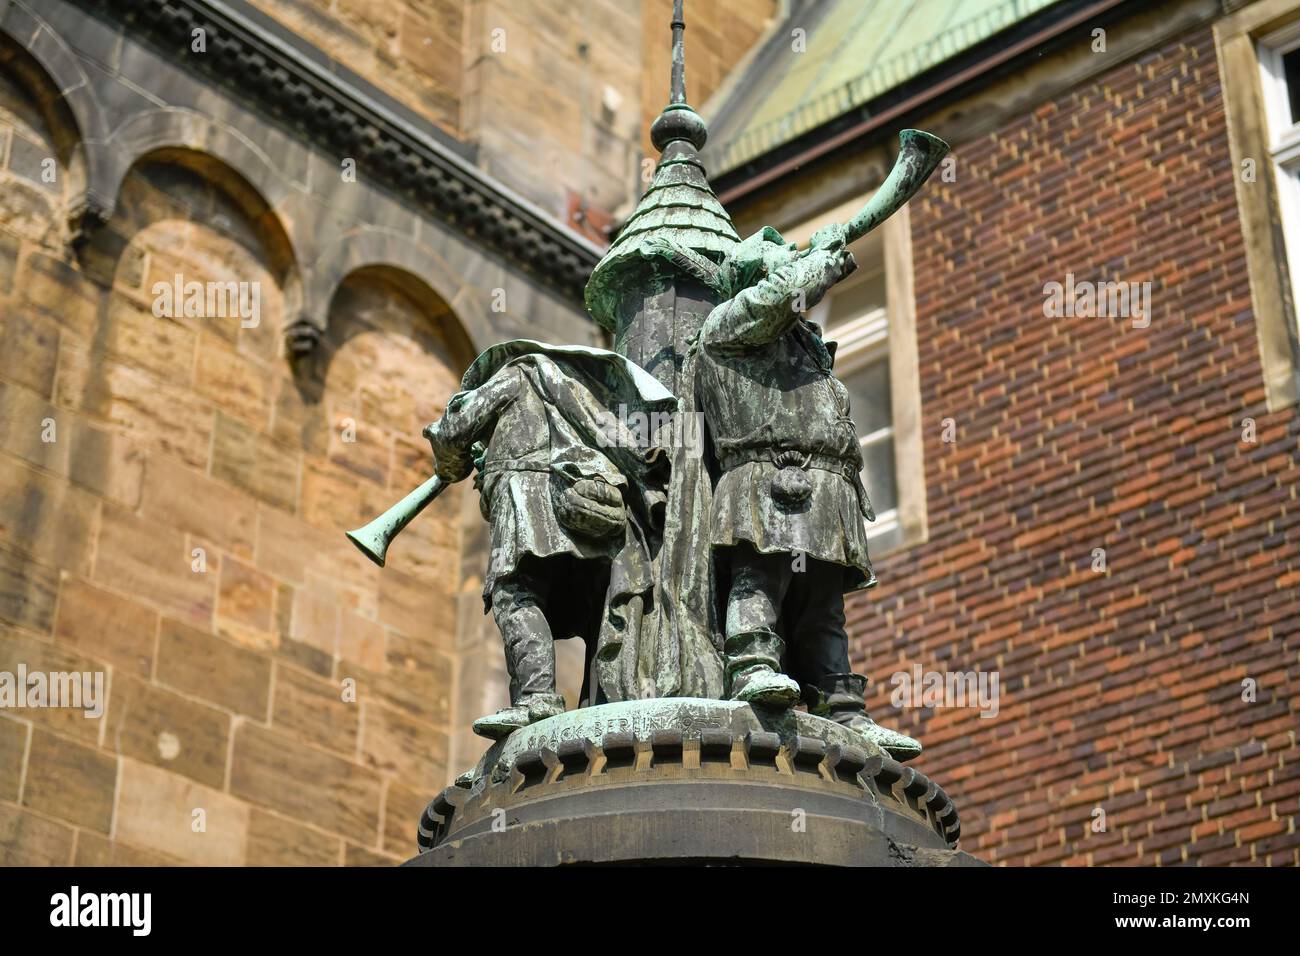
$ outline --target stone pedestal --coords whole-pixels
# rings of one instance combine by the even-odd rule
[[[792,710],[777,715],[736,702],[679,698],[609,704],[574,711],[534,724],[491,746],[477,766],[434,799],[420,820],[418,842],[422,852],[406,865],[528,865],[657,863],[924,866],[982,865],[956,847],[960,832],[956,809],[941,788],[915,769],[901,765],[838,724]]]

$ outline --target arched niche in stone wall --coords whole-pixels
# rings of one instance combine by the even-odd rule
[[[317,420],[328,423],[327,466],[339,482],[356,481],[360,492],[356,525],[378,514],[428,477],[432,470],[429,444],[419,435],[424,425],[440,417],[475,351],[458,318],[447,303],[420,278],[392,266],[369,265],[343,277],[329,303],[327,330],[317,349],[314,378],[318,384]],[[455,579],[459,576],[461,488],[453,488],[397,540],[390,569],[401,575],[428,576],[430,581]],[[336,526],[348,516],[338,509],[329,518]],[[304,474],[304,494],[306,500],[310,475]]]
[[[169,164],[188,169],[223,192],[257,236],[265,254],[267,266],[278,281],[285,298],[285,317],[275,330],[282,336],[284,328],[303,310],[303,284],[298,243],[283,215],[284,206],[294,198],[294,188],[278,171],[272,158],[246,137],[217,120],[188,110],[164,108],[135,114],[113,131],[110,138],[113,169],[109,177],[115,201],[131,171],[145,164]]]
[[[85,177],[78,123],[59,93],[58,80],[11,37],[0,30],[0,344],[0,428],[5,431],[0,469],[0,535],[6,554],[12,555],[5,588],[12,607],[39,608],[50,600],[61,574],[87,574],[89,548],[75,537],[85,528],[60,476],[95,469],[93,440],[72,448],[81,436],[50,401],[58,372],[60,344],[79,323],[92,324],[96,302],[82,302],[69,292],[65,218],[70,194]],[[28,445],[20,438],[35,428],[46,430],[39,444]],[[111,495],[130,482],[106,483],[100,487]],[[39,624],[35,616],[22,623]],[[115,477],[100,469],[109,482]],[[9,644],[7,632],[0,643]]]
[[[367,522],[432,474],[431,452],[419,431],[439,416],[476,350],[450,305],[422,278],[392,265],[367,265],[342,275],[326,308],[326,328],[310,362],[314,398],[301,409],[304,444],[301,519],[334,535]],[[414,729],[401,762],[391,756],[392,739],[363,735],[363,760],[402,773],[403,763],[418,767],[429,777],[448,770],[452,699],[460,658],[459,623],[463,613],[482,619],[481,581],[465,571],[481,563],[478,553],[485,546],[476,495],[465,482],[448,490],[394,541],[385,570],[356,582],[329,582],[368,625],[354,634],[340,633],[340,643],[356,645],[355,653],[372,661],[393,733],[399,724]]]
[[[477,297],[464,295],[464,284],[457,272],[432,248],[410,235],[374,226],[365,226],[340,235],[323,248],[305,270],[304,319],[315,327],[317,335],[323,335],[329,323],[328,308],[338,286],[346,277],[361,270],[380,268],[388,270],[395,282],[418,301],[426,297],[456,306],[459,327],[474,355],[495,342],[499,334],[493,319]]]
[[[5,35],[0,33],[0,151],[2,186],[0,190],[0,221],[11,236],[57,251],[67,238],[63,223],[68,196],[78,182],[84,184],[85,165],[80,133],[74,117],[49,76],[29,54]]]
[[[31,279],[30,270],[38,269],[42,278],[59,274],[64,268],[66,233],[63,223],[69,179],[69,159],[76,146],[77,127],[66,110],[54,109],[59,100],[48,76],[0,33],[0,333],[6,346],[0,358],[0,376],[18,382],[48,399],[55,375],[59,333],[64,317],[34,305],[33,298],[41,295],[42,283]],[[15,66],[21,58],[27,61],[25,68]]]
[[[176,147],[161,147],[143,155],[121,176],[113,216],[77,250],[81,276],[98,289],[99,301],[93,323],[75,341],[60,369],[57,400],[106,421],[148,450],[236,486],[268,505],[292,512],[297,508],[297,453],[292,440],[277,439],[274,401],[288,375],[281,358],[280,334],[299,287],[290,245],[270,206],[240,173],[210,155]]]
[[[61,203],[57,220],[60,239],[80,240],[86,230],[106,218],[112,207],[109,165],[102,111],[82,68],[60,37],[30,11],[12,6],[0,31],[0,80],[20,90],[40,117],[48,138],[49,158],[56,162]]]

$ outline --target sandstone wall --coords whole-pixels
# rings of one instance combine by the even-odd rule
[[[405,532],[381,573],[341,533],[370,519],[429,476],[430,459],[419,429],[437,416],[478,347],[518,335],[590,344],[596,333],[576,303],[369,175],[341,176],[340,160],[123,30],[59,0],[0,6],[0,524],[0,672],[84,672],[106,680],[105,713],[96,719],[68,709],[0,709],[0,863],[390,863],[411,856],[419,810],[482,750],[467,721],[503,701],[499,640],[481,611],[484,528],[472,489],[454,487]],[[257,291],[255,317],[162,301],[179,276],[183,286]],[[283,348],[286,329],[306,316],[324,329],[314,352],[294,366]],[[110,192],[95,198],[107,221],[79,215],[91,169]]]
[[[648,139],[648,125],[668,101],[671,0],[587,0],[579,4],[544,0],[254,0],[258,8],[472,148],[481,167],[561,220],[591,219],[597,231],[618,211],[628,212],[643,185],[641,160],[658,158]],[[688,91],[693,105],[703,104],[757,39],[778,9],[777,0],[697,0],[687,4]]]

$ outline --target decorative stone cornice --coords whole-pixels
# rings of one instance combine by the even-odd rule
[[[96,16],[120,21],[130,32],[165,50],[189,50],[195,29],[204,29],[206,52],[202,57],[185,57],[185,63],[210,77],[214,85],[231,89],[263,111],[290,125],[308,140],[365,164],[372,176],[580,303],[586,279],[604,251],[564,226],[475,167],[429,131],[419,127],[345,77],[329,71],[298,49],[259,26],[232,4],[213,0],[77,0]]]

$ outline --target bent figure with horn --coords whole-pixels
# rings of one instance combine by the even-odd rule
[[[482,594],[504,640],[511,706],[473,722],[474,733],[497,740],[521,727],[564,711],[564,699],[556,693],[554,640],[578,637],[587,643],[589,664],[582,694],[586,703],[599,702],[601,688],[592,685],[590,663],[599,649],[609,656],[623,638],[616,625],[639,613],[636,607],[652,587],[648,532],[667,480],[667,460],[661,449],[643,447],[642,438],[608,411],[614,408],[663,413],[676,409],[676,399],[645,372],[616,353],[578,346],[550,346],[518,339],[488,349],[471,366],[442,418],[424,429],[434,452],[437,475],[446,482],[462,481],[476,467],[481,511],[490,524],[490,557]]]

